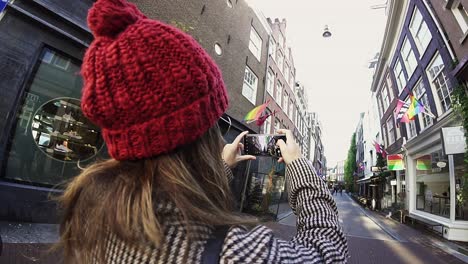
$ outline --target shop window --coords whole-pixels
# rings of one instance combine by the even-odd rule
[[[442,150],[440,150],[429,154],[421,156],[414,160],[416,167],[416,204],[417,210],[419,210],[444,217],[449,218],[450,214],[450,188],[449,171],[448,156],[444,154]]]
[[[463,220],[468,221],[468,201],[463,197],[462,192],[464,185],[468,184],[464,179],[463,175],[467,173],[466,170],[466,164],[464,161],[464,154],[453,154],[454,160],[455,184],[455,189],[456,193],[455,198],[455,220]]]
[[[99,129],[83,116],[80,107],[80,101],[82,85],[82,79],[80,75],[80,62],[49,48],[44,48],[31,77],[28,84],[21,108],[17,116],[15,129],[9,142],[5,178],[11,180],[49,186],[58,184],[80,173],[79,165],[85,166],[107,151],[102,151],[104,143]]]

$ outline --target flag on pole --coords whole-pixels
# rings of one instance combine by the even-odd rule
[[[416,99],[413,93],[410,93],[410,98],[411,102],[407,112],[407,115],[409,119],[410,120],[414,119],[415,116],[425,111],[425,108],[423,104]]]
[[[431,155],[426,155],[417,159],[416,165],[416,169],[419,170],[431,170],[432,168],[432,159]]]
[[[265,122],[270,116],[274,116],[276,113],[276,109],[274,112],[260,116],[256,121],[256,125],[258,126],[262,126]]]
[[[374,142],[374,146],[376,150],[376,153],[382,153],[382,150],[380,144],[378,144],[378,143],[374,141],[373,144]]]
[[[258,106],[253,109],[244,117],[244,121],[249,124],[250,123],[257,121],[262,114],[265,110],[269,103],[269,100],[263,104]]]
[[[398,171],[400,170],[404,170],[403,154],[394,154],[392,155],[388,155],[387,158],[387,166],[388,170]]]
[[[407,116],[406,114],[410,106],[409,102],[405,102],[401,100],[398,100],[395,112],[397,116],[396,121],[397,127],[399,127],[399,124],[400,122],[409,123],[410,121]]]

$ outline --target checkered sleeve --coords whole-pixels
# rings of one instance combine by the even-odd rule
[[[225,161],[223,161],[225,173],[228,179],[228,182],[231,183],[233,179],[233,173],[231,169]]]
[[[290,205],[297,217],[297,233],[291,242],[315,249],[318,252],[325,263],[330,263],[345,262],[348,256],[347,241],[341,228],[338,221],[338,212],[337,207],[325,183],[316,173],[309,161],[305,159],[300,159],[293,162],[287,167],[286,176],[288,183],[289,201]]]
[[[286,176],[289,186],[290,203],[297,217],[297,233],[291,241],[287,241],[276,238],[271,230],[264,226],[258,226],[251,230],[240,227],[232,227],[226,238],[221,256],[221,263],[346,263],[348,256],[347,241],[338,223],[338,215],[337,208],[323,180],[316,175],[312,167],[305,158],[293,162],[287,167]]]

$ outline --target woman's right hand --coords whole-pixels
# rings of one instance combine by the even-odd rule
[[[277,130],[278,135],[279,134],[285,134],[287,143],[282,140],[278,140],[277,144],[280,148],[282,156],[283,157],[279,158],[278,162],[283,162],[283,161],[288,165],[292,163],[294,161],[298,159],[302,158],[301,150],[299,146],[295,141],[291,131],[289,130],[284,129],[281,129]]]

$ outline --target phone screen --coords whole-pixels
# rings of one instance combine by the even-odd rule
[[[286,141],[286,135],[258,134],[249,134],[244,137],[244,154],[248,155],[261,156],[281,157],[281,153],[280,148],[276,144],[279,139]]]

